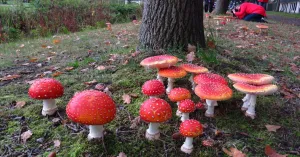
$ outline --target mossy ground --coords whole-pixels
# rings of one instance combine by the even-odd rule
[[[0,76],[15,74],[20,74],[21,78],[0,82],[0,156],[16,156],[24,154],[28,156],[33,155],[46,156],[51,152],[56,151],[58,156],[115,156],[122,152],[130,156],[141,156],[145,157],[162,156],[187,156],[179,150],[184,139],[173,139],[171,135],[177,132],[180,122],[174,113],[172,119],[161,126],[161,139],[155,142],[147,141],[144,137],[147,124],[142,122],[134,129],[130,128],[131,122],[138,114],[140,104],[148,98],[141,94],[141,87],[144,82],[155,77],[157,71],[147,70],[140,66],[139,61],[153,53],[142,53],[134,57],[130,57],[138,43],[137,36],[139,27],[132,24],[113,25],[113,33],[104,29],[82,32],[66,35],[58,35],[52,38],[45,38],[33,40],[25,40],[13,43],[0,45],[1,69]],[[222,150],[223,147],[237,147],[249,156],[264,156],[264,147],[268,144],[284,155],[299,151],[300,145],[300,126],[299,97],[295,96],[289,99],[285,98],[282,92],[264,97],[257,97],[257,116],[255,121],[245,117],[240,109],[244,95],[234,90],[234,97],[227,101],[219,102],[215,118],[206,118],[204,114],[205,110],[198,110],[190,116],[207,126],[203,136],[195,139],[194,143],[195,149],[190,156],[225,156]],[[209,63],[200,58],[207,50],[197,53],[198,58],[195,63],[208,67],[210,71],[217,73],[225,77],[228,73],[243,72],[253,73],[257,72],[270,74],[276,77],[277,86],[285,85],[295,93],[299,92],[299,73],[289,67],[292,62],[300,67],[300,61],[292,59],[300,54],[299,43],[300,34],[293,33],[300,28],[288,25],[270,24],[269,35],[247,35],[243,37],[237,37],[243,34],[238,27],[246,24],[250,30],[256,31],[255,23],[229,22],[226,26],[217,26],[210,19],[210,24],[205,20],[206,30],[213,30],[216,36],[216,50],[209,50],[216,54],[218,63]],[[87,141],[88,130],[85,126],[71,123],[65,113],[65,107],[75,92],[94,88],[94,85],[83,84],[94,79],[99,83],[103,83],[108,86],[117,105],[117,116],[115,120],[105,126],[106,132],[104,141]],[[55,116],[44,117],[40,114],[42,106],[41,101],[30,99],[27,93],[29,86],[26,82],[37,78],[36,75],[55,68],[63,73],[56,77],[65,86],[65,95],[57,100],[59,111]],[[30,129],[34,135],[24,144],[20,138],[21,133]],[[188,76],[175,82],[175,86],[190,88]],[[138,98],[132,98],[131,104],[123,104],[122,94],[137,94]],[[212,138],[216,142],[214,147],[202,147],[201,140]],[[267,124],[283,126],[276,132],[268,132],[265,126]],[[170,51],[171,53],[185,61],[186,52]],[[26,105],[20,109],[14,108],[16,101],[26,101]],[[54,140],[62,141],[59,148],[54,147]],[[98,70],[94,68],[101,65],[108,67],[104,70]],[[117,40],[116,35],[120,31],[120,44],[116,44]],[[74,67],[72,71],[63,70],[68,66]],[[59,39],[60,43],[52,44],[53,39]],[[36,62],[28,62],[31,58],[37,58]],[[51,78],[55,70],[45,76]],[[53,118],[59,118],[60,122],[53,122]],[[215,135],[216,129],[224,133]],[[194,95],[192,100],[199,101],[198,97]],[[175,112],[175,103],[169,102],[172,106]],[[36,142],[39,138],[43,138],[43,142]],[[51,50],[41,45],[51,46]],[[109,40],[111,44],[104,44]],[[41,68],[36,65],[42,63]],[[222,28],[216,31],[216,27]],[[26,66],[21,64],[30,63]],[[168,100],[165,95],[164,100]]]

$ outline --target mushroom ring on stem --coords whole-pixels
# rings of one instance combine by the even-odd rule
[[[161,81],[157,80],[151,80],[147,81],[143,84],[142,89],[142,93],[145,95],[150,96],[150,98],[154,97],[158,97],[164,94],[165,94],[165,89],[164,85]]]
[[[202,125],[199,121],[191,119],[183,121],[180,126],[180,131],[181,135],[182,135],[187,138],[186,139],[184,143],[181,147],[181,151],[185,153],[190,154],[193,150],[193,138],[198,136],[202,134],[203,133],[203,129]]]
[[[164,122],[170,119],[172,115],[172,111],[171,107],[165,100],[158,98],[151,98],[143,102],[143,103],[140,108],[140,118],[145,121],[150,123],[149,126],[149,127],[146,131],[146,135],[145,135],[148,140],[152,140],[159,139],[160,135],[159,128],[160,123]]]
[[[177,102],[177,107],[178,107],[180,101],[187,99],[190,99],[191,98],[191,94],[189,90],[185,88],[175,88],[173,89],[172,89],[168,95],[168,98],[173,102]],[[180,117],[181,116],[181,112],[177,109],[176,114],[176,115]]]
[[[181,111],[182,114],[181,119],[182,122],[188,119],[189,119],[189,113],[194,112],[196,108],[195,104],[192,100],[188,99],[186,99],[179,102],[178,110]]]
[[[55,101],[55,99],[62,96],[64,92],[64,89],[61,83],[58,81],[54,79],[50,78],[41,78],[43,79],[39,79],[35,80],[29,89],[28,93],[31,98],[36,99],[43,100],[43,104],[42,115],[44,116],[48,115],[52,115],[58,110]]]
[[[167,95],[173,88],[173,83],[174,83],[176,78],[181,78],[187,75],[187,73],[183,68],[175,66],[170,66],[172,67],[159,69],[159,75],[163,77],[167,77],[168,79],[168,86],[166,90]]]
[[[92,90],[85,90],[74,95],[74,96],[69,102],[66,108],[66,112],[68,117],[74,122],[84,124],[89,126],[90,131],[88,137],[89,140],[97,138],[102,138],[103,136],[103,132],[104,130],[103,125],[110,122],[115,118],[116,112],[116,107],[114,102],[112,98],[105,93],[100,91]]]
[[[192,84],[192,90],[194,90],[196,85],[194,82],[194,78],[195,74],[206,73],[208,72],[208,69],[204,67],[192,64],[181,64],[180,67],[181,67],[186,71],[192,73],[191,78],[190,76],[190,81]]]

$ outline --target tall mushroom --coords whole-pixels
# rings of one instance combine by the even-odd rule
[[[157,55],[159,56],[154,56],[146,58],[140,62],[140,66],[141,65],[146,68],[155,68],[159,70],[161,68],[167,68],[171,66],[176,64],[178,62],[178,58],[174,56],[168,55]],[[157,75],[157,79],[161,81],[163,81],[163,79],[158,73]]]
[[[182,113],[181,120],[181,121],[185,121],[185,120],[189,119],[189,113],[194,112],[196,108],[195,104],[192,100],[188,99],[186,99],[179,102],[178,110]]]
[[[254,119],[256,115],[255,112],[255,108],[257,95],[269,95],[275,93],[278,89],[278,87],[277,86],[272,84],[262,85],[251,85],[244,83],[236,83],[232,86],[234,86],[234,88],[241,92],[246,93],[248,96],[249,101],[248,102],[248,108],[245,114],[245,115],[250,117],[253,119]]]
[[[94,90],[85,90],[74,95],[74,96],[69,102],[66,108],[66,112],[69,118],[74,122],[84,124],[89,126],[90,131],[88,137],[89,140],[96,138],[102,138],[103,136],[103,132],[104,130],[103,125],[110,122],[115,118],[116,112],[116,107],[114,102],[112,98],[103,92],[98,91]]]
[[[182,135],[187,138],[186,139],[184,143],[181,147],[181,151],[185,153],[190,154],[193,150],[193,138],[198,136],[202,134],[203,133],[203,129],[202,125],[199,121],[190,119],[189,120],[185,120],[185,121],[181,123],[180,127],[180,131],[181,135]]]
[[[143,103],[140,108],[140,118],[145,121],[150,123],[149,126],[149,127],[146,131],[146,135],[145,135],[148,140],[152,140],[159,139],[160,135],[160,133],[158,128],[160,124],[161,123],[166,121],[170,119],[172,115],[172,111],[171,107],[165,100],[158,98],[151,98],[143,102]]]
[[[203,84],[200,84],[196,86],[195,90],[195,94],[201,98],[204,99],[206,99],[207,106],[208,106],[206,111],[205,114],[206,117],[213,117],[214,115],[214,107],[217,106],[217,101],[226,100],[230,99],[232,96],[232,90],[226,85],[219,83],[207,83]]]
[[[181,64],[180,67],[181,67],[186,71],[192,73],[192,74],[190,78],[190,82],[192,83],[192,90],[194,90],[196,85],[195,86],[194,80],[195,74],[205,73],[208,72],[208,69],[204,67],[192,64]]]
[[[150,98],[154,97],[158,97],[164,94],[165,93],[165,89],[164,85],[161,81],[157,80],[149,80],[145,82],[142,87],[142,93],[145,95],[150,96]]]
[[[159,75],[163,77],[167,77],[168,79],[168,86],[166,90],[167,95],[173,88],[173,83],[174,83],[176,78],[181,78],[187,75],[187,73],[183,68],[175,66],[170,66],[172,67],[159,69]]]
[[[41,78],[43,79],[39,79],[35,80],[29,89],[28,93],[31,98],[36,99],[43,100],[43,104],[42,115],[44,116],[48,115],[52,115],[58,110],[55,101],[55,99],[62,96],[64,92],[64,89],[61,83],[58,81],[54,79],[50,78]]]
[[[178,106],[180,101],[187,99],[190,99],[191,98],[191,94],[189,90],[185,88],[175,88],[173,89],[172,89],[168,95],[168,98],[173,102],[177,102],[177,106]],[[176,115],[180,117],[181,116],[181,112],[177,109]]]

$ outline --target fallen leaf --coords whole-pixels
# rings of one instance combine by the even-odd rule
[[[23,63],[25,64],[21,64],[24,66],[27,66],[31,63]]]
[[[111,43],[109,40],[107,40],[103,43],[105,43],[105,45],[109,46]]]
[[[66,67],[65,69],[66,71],[70,71],[74,69],[74,67]]]
[[[131,119],[131,123],[130,128],[133,129],[137,128],[140,123],[140,116],[138,116],[132,120]]]
[[[120,152],[118,156],[116,157],[127,157],[127,156],[124,152]]]
[[[122,97],[123,100],[125,104],[130,104],[131,100],[131,96],[127,94],[124,94]]]
[[[129,45],[123,45],[122,48],[129,48]]]
[[[222,148],[223,152],[225,152],[228,156],[235,157],[246,157],[246,154],[243,153],[236,148],[231,147],[230,150],[230,152],[228,149],[224,148]]]
[[[83,72],[86,72],[90,69],[88,68],[86,68],[79,71]]]
[[[295,61],[300,59],[300,56],[297,56],[293,57],[293,60]]]
[[[47,156],[50,157],[56,157],[56,152],[52,152]]]
[[[101,65],[96,68],[96,69],[101,71],[106,69],[106,67],[102,65]]]
[[[135,57],[140,54],[140,51],[136,51],[130,55],[133,57]]]
[[[21,136],[21,140],[22,138],[23,143],[27,143],[25,142],[32,136],[32,132],[30,130],[26,130],[28,131],[22,133]]]
[[[47,48],[47,45],[43,44],[40,46],[43,48]]]
[[[206,139],[208,140],[203,140],[202,143],[203,146],[208,147],[213,147],[214,143],[214,140],[210,139]]]
[[[45,47],[48,49],[52,49],[54,47],[50,46]]]
[[[133,93],[129,94],[129,95],[134,98],[138,98],[139,97],[138,94]]]
[[[53,77],[57,77],[63,73],[59,71],[57,71],[52,74]]]
[[[196,46],[189,44],[188,43],[188,49],[187,47],[188,51],[189,52],[196,52]]]
[[[35,65],[38,67],[42,67],[42,63],[39,63]]]
[[[58,118],[54,118],[53,117],[52,122],[56,123],[60,121],[60,119]]]
[[[187,62],[191,62],[195,60],[195,52],[191,51],[193,52],[191,52],[188,54],[187,54],[186,58]]]
[[[265,126],[270,133],[271,131],[276,132],[280,127],[281,129],[281,126],[275,125],[265,125]]]
[[[237,45],[236,48],[246,48],[246,47],[241,45]]]
[[[112,96],[112,94],[108,87],[107,87],[102,91],[105,93],[109,95],[110,96]]]
[[[88,85],[92,85],[97,83],[97,80],[94,79],[94,80],[88,82],[84,82],[84,84]]]
[[[207,46],[212,49],[215,49],[216,47],[215,42],[213,41],[207,41]]]
[[[21,77],[21,75],[14,74],[12,75],[8,75],[2,78],[0,78],[0,81],[4,81],[11,80]]]
[[[55,148],[59,148],[61,143],[59,140],[55,140],[53,141],[54,145]]]
[[[278,154],[275,150],[270,147],[270,145],[266,145],[265,150],[265,154],[269,157],[286,157],[289,155],[284,155]]]
[[[173,134],[172,135],[172,139],[177,140],[181,139],[182,138],[184,137],[179,133],[181,132],[177,132]]]
[[[34,57],[30,57],[32,58],[29,58],[29,62],[31,62],[32,63],[37,61],[38,59]]]
[[[95,85],[95,89],[102,91],[106,88],[106,85],[102,83],[99,83]]]
[[[21,43],[20,48],[22,48],[26,45],[22,44]]]
[[[125,60],[122,65],[124,65],[128,64],[128,60]]]
[[[26,102],[24,101],[18,101],[15,106],[15,107],[19,109],[23,107],[24,105],[25,107]]]
[[[58,53],[54,52],[48,52],[48,55],[50,56],[54,56]]]
[[[54,39],[53,42],[55,44],[57,44],[61,42],[59,39]]]

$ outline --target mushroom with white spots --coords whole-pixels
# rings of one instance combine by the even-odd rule
[[[189,90],[185,88],[175,88],[173,89],[172,89],[168,95],[168,99],[169,97],[170,101],[175,102],[177,102],[177,106],[178,106],[180,101],[187,99],[190,99],[191,98],[191,94]],[[181,112],[177,109],[176,115],[180,117],[181,116]]]
[[[190,81],[192,84],[192,90],[194,90],[196,85],[194,82],[194,78],[195,74],[206,73],[208,72],[208,69],[204,67],[192,64],[181,64],[180,67],[181,67],[186,71],[192,73],[191,78],[190,76]]]
[[[187,73],[183,68],[175,66],[170,66],[172,67],[159,69],[159,75],[163,77],[167,77],[168,79],[168,86],[166,90],[167,95],[173,88],[173,83],[174,83],[176,78],[181,78],[187,75]]]
[[[203,128],[202,124],[198,121],[197,120],[189,119],[190,120],[185,120],[185,121],[181,123],[180,128],[180,133],[185,137],[186,137],[184,144],[181,147],[181,151],[185,153],[190,154],[193,150],[193,138],[194,138],[202,134],[203,132]]]
[[[174,56],[168,55],[157,55],[159,56],[154,56],[146,58],[140,62],[140,65],[144,66],[146,68],[155,68],[159,70],[161,68],[166,68],[170,67],[178,62],[178,58]],[[157,75],[157,79],[163,82],[163,78],[158,74]]]
[[[189,113],[194,112],[196,108],[195,103],[190,99],[186,99],[179,102],[178,110],[182,113],[181,121],[185,121],[185,120],[189,119]]]
[[[226,100],[230,99],[231,98],[233,93],[231,89],[226,85],[219,83],[203,83],[205,84],[200,84],[196,86],[195,90],[195,94],[201,98],[204,99],[206,99],[207,107],[205,114],[206,117],[214,117],[214,107],[217,106],[217,101]]]
[[[152,140],[159,139],[160,135],[159,127],[160,123],[164,122],[170,119],[172,115],[172,111],[171,107],[165,100],[158,98],[151,98],[143,102],[143,103],[140,108],[140,118],[145,121],[150,123],[149,126],[149,127],[146,131],[146,135],[145,135],[148,140]]]
[[[164,94],[165,92],[165,88],[162,82],[158,80],[150,80],[148,81],[147,81],[143,84],[142,89],[142,93],[145,95],[150,96],[150,98],[154,97],[158,97]]]
[[[61,83],[58,81],[54,79],[50,78],[41,78],[43,79],[39,79],[35,80],[29,89],[28,93],[31,98],[36,99],[43,100],[43,104],[42,115],[46,116],[47,115],[52,115],[58,110],[55,101],[55,99],[62,96],[64,92],[64,89]]]
[[[112,98],[103,92],[98,91],[94,90],[86,90],[75,94],[74,96],[69,102],[66,108],[66,112],[68,117],[73,121],[77,123],[88,125],[90,130],[88,137],[89,140],[93,139],[102,138],[103,136],[103,132],[104,130],[103,125],[110,122],[115,118],[116,112],[116,107],[114,102]]]

